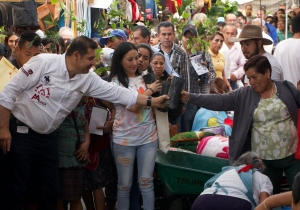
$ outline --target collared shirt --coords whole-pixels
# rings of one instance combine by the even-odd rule
[[[220,51],[218,54],[214,54],[211,50],[212,49],[208,49],[208,51],[211,56],[212,60],[216,73],[216,78],[220,78],[223,79],[222,73],[223,73],[225,66],[225,59],[222,53]]]
[[[64,119],[77,105],[83,96],[90,96],[113,102],[114,103],[125,104],[128,108],[135,104],[137,100],[137,92],[114,85],[103,80],[93,72],[85,74],[76,74],[73,78],[69,79],[69,74],[66,67],[65,55],[47,54],[41,54],[32,58],[20,69],[18,73],[5,87],[0,95],[0,105],[10,110],[15,117],[35,131],[42,134],[48,134],[56,130]]]
[[[233,46],[232,46],[230,50],[228,47],[224,42],[221,50],[222,52],[224,47],[226,51],[227,50],[229,50],[230,66],[231,73],[235,75],[238,78],[236,79],[240,79],[243,77],[244,73],[244,69],[243,69],[245,62],[245,58],[242,52],[241,47],[239,43],[235,42]]]
[[[183,88],[184,90],[190,92],[190,83],[189,66],[189,62],[188,57],[185,51],[178,45],[174,43],[173,42],[173,46],[171,50],[168,54],[169,55],[169,59],[174,70],[181,78],[185,79],[185,84],[184,82]],[[161,50],[161,44],[159,44],[157,48]]]

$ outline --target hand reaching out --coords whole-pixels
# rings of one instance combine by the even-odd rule
[[[157,80],[151,84],[148,84],[147,87],[148,88],[153,90],[154,92],[155,93],[161,90],[162,86],[161,82],[158,80]]]

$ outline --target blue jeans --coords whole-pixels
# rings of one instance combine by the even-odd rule
[[[192,129],[194,118],[198,110],[198,107],[196,105],[189,103],[187,103],[186,110],[185,114],[181,116],[181,132],[188,132],[192,130]]]
[[[118,210],[129,210],[130,190],[132,184],[134,163],[136,156],[137,160],[138,168],[139,185],[141,192],[143,200],[143,205],[145,210],[154,210],[154,197],[153,174],[154,168],[157,149],[157,141],[138,146],[124,146],[114,143],[113,146],[114,153],[118,175],[118,193],[117,198],[118,202],[117,207]]]
[[[233,89],[231,90],[234,90],[238,88],[237,83],[237,81],[231,81],[229,80],[231,88]]]

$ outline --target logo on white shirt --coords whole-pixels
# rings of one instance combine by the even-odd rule
[[[30,68],[27,72],[22,66],[21,70],[27,77],[32,74],[33,74],[33,72]]]
[[[44,87],[43,84],[39,84],[35,89],[34,91],[40,95],[46,98],[50,98],[50,87]]]
[[[44,85],[46,85],[50,83],[50,76],[48,75],[44,75],[46,76],[43,76],[42,80],[41,80]]]
[[[40,105],[45,106],[46,106],[46,103],[45,102],[40,100],[40,96],[38,94],[34,94],[34,96],[30,99],[34,100],[40,104]]]

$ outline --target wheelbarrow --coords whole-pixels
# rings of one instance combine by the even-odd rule
[[[166,154],[160,151],[157,151],[155,170],[158,177],[155,187],[156,197],[156,209],[186,210],[190,208],[193,202],[204,189],[205,182],[213,176],[221,171],[223,166],[224,167],[229,165],[228,160],[224,159],[204,156],[194,153],[190,153],[178,151],[170,151]]]

